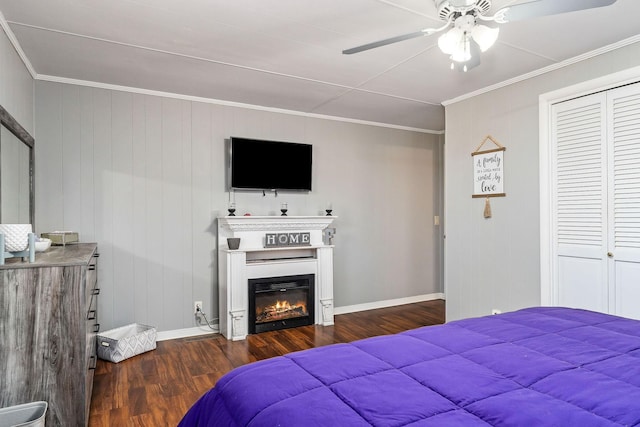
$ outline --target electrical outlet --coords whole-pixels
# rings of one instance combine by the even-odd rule
[[[501,314],[502,312],[501,310],[497,309],[492,309],[491,312],[492,316],[493,315]]]
[[[194,304],[194,313],[198,313],[198,308],[201,311],[203,311],[203,306],[202,301],[195,301]]]

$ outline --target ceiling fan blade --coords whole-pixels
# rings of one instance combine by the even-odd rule
[[[390,38],[366,44],[356,47],[348,49],[342,51],[343,54],[353,54],[398,42],[432,34],[432,30],[424,30],[415,32]]]
[[[558,14],[600,7],[608,6],[616,2],[616,0],[538,0],[531,2],[513,5],[499,10],[496,14],[496,21],[501,22],[510,22],[543,16]]]

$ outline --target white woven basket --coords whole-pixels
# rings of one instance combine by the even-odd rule
[[[157,332],[155,327],[135,323],[129,325],[103,332],[98,334],[97,339],[98,343],[97,348],[98,358],[116,363],[142,353],[155,349],[156,347]]]

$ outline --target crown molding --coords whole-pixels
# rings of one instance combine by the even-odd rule
[[[340,88],[346,91],[335,98],[339,98],[352,91],[361,92],[433,106],[437,106],[441,104],[363,89],[325,81],[293,75],[221,61],[159,49],[97,37],[95,37],[12,21],[11,23],[15,25],[92,40],[148,51],[155,52],[200,61],[212,63],[274,75],[297,79]],[[437,134],[445,132],[426,129],[402,126],[384,123],[311,113],[307,113],[290,110],[266,107],[249,104],[222,101],[215,99],[194,97],[200,102],[205,102],[244,108],[248,108],[309,117],[369,125],[416,132]],[[32,75],[36,80],[53,81],[116,90],[139,93],[137,88],[70,79],[47,75],[38,75],[31,66]],[[191,96],[164,92],[158,92],[159,96],[193,100]],[[12,42],[21,53],[22,51],[14,36]],[[3,19],[7,29],[9,28],[8,21]],[[28,59],[24,55],[23,60],[28,64]]]
[[[7,37],[28,71],[34,80],[35,78],[36,80],[37,74],[31,63],[24,52],[21,47],[4,16],[0,10],[0,25],[5,33]]]
[[[110,90],[176,99],[197,102],[255,110],[283,114],[326,120],[336,121],[357,124],[422,133],[439,135],[444,134],[444,130],[434,130],[404,126],[378,122],[312,113],[298,111],[223,100],[159,91],[90,81],[74,79],[49,75],[37,74],[35,80],[75,85]]]
[[[35,70],[21,47],[4,16],[0,10],[0,25],[4,30],[11,43],[34,80],[46,81],[134,93],[178,99],[220,105],[229,106],[298,116],[372,126],[429,134],[439,135],[444,134],[444,130],[434,130],[356,119],[284,109],[215,99],[180,94],[118,85],[39,74]],[[218,63],[230,66],[239,67],[239,65],[220,62],[208,59],[161,50],[125,43],[121,43],[106,39],[85,36],[78,34],[65,32],[13,22],[18,25],[66,34],[141,49],[203,61]],[[289,75],[248,67],[240,67],[260,72],[291,77],[344,88],[347,92],[356,91],[405,100],[430,105],[439,105],[433,103],[356,88],[347,86]]]
[[[516,77],[460,96],[449,100],[443,101],[441,105],[446,106],[483,94],[520,82],[557,70],[618,49],[635,43],[640,42],[640,35],[636,35],[609,45],[603,47],[569,59]]]

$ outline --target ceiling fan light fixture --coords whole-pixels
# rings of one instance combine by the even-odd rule
[[[456,62],[462,63],[470,60],[472,55],[470,45],[470,38],[469,33],[463,32],[462,37],[458,39],[457,43],[451,55],[451,59]]]
[[[463,46],[468,45],[468,43],[466,43],[463,45],[453,53],[450,57],[452,61],[462,63],[469,61],[471,58],[471,54],[469,50]]]
[[[460,72],[466,72],[480,65],[480,49],[477,43],[473,39],[469,37],[467,45],[468,51],[467,50],[466,60],[457,62],[452,59],[451,66],[451,70],[456,70]]]
[[[456,27],[454,27],[439,37],[438,42],[439,47],[443,53],[450,55],[450,60],[457,62],[464,62],[469,60],[471,56],[470,44],[470,36],[468,32]]]
[[[499,28],[491,28],[487,26],[478,24],[479,25],[475,25],[471,31],[471,35],[474,40],[479,46],[481,51],[484,52],[494,45],[498,37],[499,33]]]
[[[454,27],[442,35],[438,39],[438,45],[442,52],[446,54],[453,54],[461,40],[464,36],[464,32],[459,29]]]

